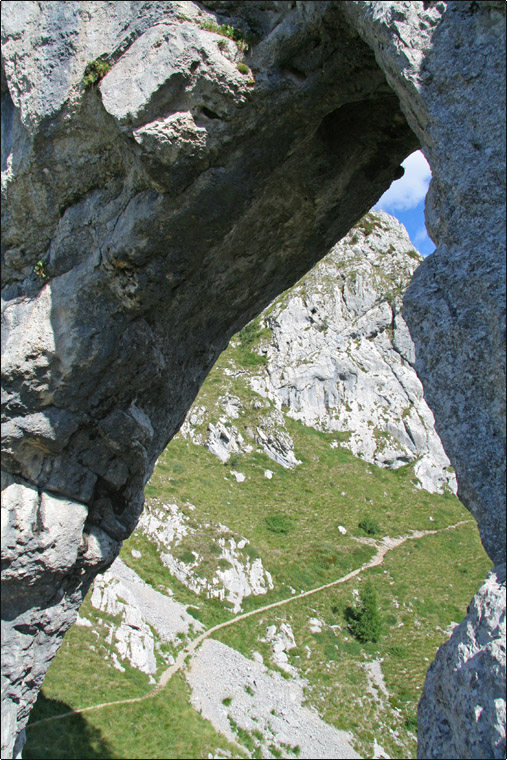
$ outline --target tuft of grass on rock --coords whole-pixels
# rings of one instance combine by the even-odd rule
[[[107,61],[100,57],[87,64],[84,72],[83,83],[85,89],[89,89],[98,83],[108,72],[111,68],[111,64]]]

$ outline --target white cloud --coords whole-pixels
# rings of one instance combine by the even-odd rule
[[[415,207],[425,198],[431,178],[431,170],[422,152],[418,150],[409,156],[402,164],[405,170],[405,174],[401,179],[394,181],[376,204],[375,208],[391,213],[395,210],[407,210]]]
[[[423,226],[419,228],[415,234],[414,241],[417,244],[421,244],[427,241],[430,242],[430,240],[425,226]]]

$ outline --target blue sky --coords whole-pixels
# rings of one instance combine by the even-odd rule
[[[425,256],[431,254],[436,248],[427,233],[424,220],[424,202],[431,177],[430,167],[421,151],[415,151],[402,164],[405,170],[405,174],[401,179],[394,181],[373,209],[383,210],[395,216],[406,227],[413,245]]]

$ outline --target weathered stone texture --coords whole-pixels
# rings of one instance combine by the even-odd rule
[[[217,406],[204,404],[197,398],[180,431],[198,445],[203,445],[225,463],[234,452],[251,452],[256,445],[282,466],[291,468],[301,463],[294,454],[294,444],[286,426],[283,410],[290,416],[318,429],[344,433],[342,444],[359,456],[382,467],[396,468],[414,461],[414,473],[421,486],[431,492],[457,489],[455,476],[434,428],[433,415],[424,400],[422,386],[413,368],[415,353],[408,329],[401,313],[402,297],[414,272],[424,259],[414,248],[404,227],[393,217],[381,211],[368,213],[303,279],[260,314],[258,324],[265,329],[257,350],[267,363],[246,369],[232,363],[226,374],[236,374],[257,393],[271,401],[254,426],[237,423],[243,408],[240,398],[224,390]],[[258,398],[258,409],[265,404]]]
[[[264,317],[273,335],[264,349],[267,360],[266,370],[252,379],[252,388],[267,396],[291,416],[319,429],[349,433],[350,439],[342,443],[354,453],[380,466],[396,468],[416,459],[414,472],[422,487],[433,492],[449,487],[456,491],[455,478],[434,427],[433,416],[424,400],[422,386],[413,368],[414,347],[401,313],[402,296],[422,258],[415,250],[403,226],[393,217],[381,211],[371,213],[333,248],[327,256]]]
[[[368,40],[399,98],[406,117],[419,138],[434,173],[425,207],[428,229],[438,249],[416,272],[404,301],[404,314],[416,347],[416,367],[445,449],[456,470],[459,497],[476,517],[484,546],[495,564],[503,591],[492,595],[489,610],[495,609],[494,617],[505,615],[505,540],[505,192],[505,6],[497,2],[471,3],[433,3],[430,12],[444,14],[430,37],[427,17],[418,28],[414,16],[421,18],[421,3],[347,3],[347,13],[355,18],[364,39]],[[505,638],[472,612],[463,623],[475,637],[475,655],[464,669],[462,648],[453,637],[428,673],[418,719],[419,757],[505,757]],[[472,604],[481,607],[482,589]],[[443,705],[441,687],[450,703]]]
[[[443,442],[458,473],[460,492],[478,519],[485,546],[497,560],[501,442],[502,276],[498,234],[502,220],[499,91],[503,65],[501,6],[497,3],[320,2],[206,3],[201,9],[189,2],[31,2],[2,2],[2,210],[5,350],[3,357],[5,444],[2,466],[7,473],[5,582],[4,757],[11,756],[47,668],[94,575],[110,563],[142,512],[143,488],[156,457],[180,425],[202,381],[229,337],[283,290],[299,279],[373,204],[393,179],[400,161],[421,142],[433,169],[429,222],[440,249],[421,269],[406,307],[415,342],[418,367]],[[258,42],[246,56],[230,41],[199,25],[215,9],[219,21],[257,35]],[[82,83],[86,63],[106,54],[112,68],[98,85],[86,90]],[[251,73],[243,75],[236,66],[243,57]],[[56,551],[66,535],[71,554]],[[54,551],[45,554],[51,536],[57,537]],[[35,515],[34,531],[25,528]]]
[[[462,623],[455,628],[451,637],[440,649],[428,672],[425,689],[418,708],[418,723],[425,729],[419,733],[418,758],[500,758],[505,757],[505,664],[506,652],[505,593],[505,565],[490,573],[470,604],[468,614]],[[473,744],[470,741],[470,726],[474,726]]]
[[[347,12],[355,18],[363,36],[370,43],[400,101],[411,126],[418,135],[433,173],[425,210],[429,231],[438,249],[417,271],[404,301],[404,315],[416,346],[416,369],[425,389],[425,396],[435,416],[437,430],[456,469],[460,498],[477,518],[484,546],[495,563],[505,561],[505,543],[497,539],[505,533],[505,148],[505,7],[493,2],[475,3],[452,2],[431,4],[429,12],[422,13],[421,3],[347,3]],[[436,15],[445,12],[436,26]]]

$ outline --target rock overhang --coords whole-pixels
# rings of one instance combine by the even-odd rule
[[[20,104],[21,120],[40,126],[20,182],[8,182],[7,198],[31,218],[36,231],[39,193],[27,194],[27,182],[36,187],[55,211],[49,246],[36,249],[50,274],[47,282],[34,282],[31,260],[21,267],[18,260],[35,255],[28,245],[22,251],[18,221],[6,218],[6,280],[12,284],[8,298],[41,288],[49,307],[40,322],[51,326],[53,344],[45,369],[58,378],[52,399],[40,392],[36,405],[44,410],[52,400],[59,408],[76,407],[87,392],[85,428],[91,419],[104,419],[109,409],[135,402],[150,416],[155,384],[166,387],[176,364],[190,365],[193,349],[207,368],[232,333],[282,290],[291,285],[368,209],[389,183],[398,164],[417,143],[371,53],[334,8],[323,7],[308,14],[305,8],[289,9],[273,43],[269,35],[247,55],[248,64],[259,73],[251,87],[217,45],[224,37],[201,28],[195,19],[164,17],[143,32],[143,19],[138,19],[138,35],[96,87],[87,92],[75,80],[60,108],[51,118],[36,98]],[[213,90],[222,107],[213,102],[216,118],[201,117],[206,126],[193,128],[202,111],[203,89]],[[157,457],[161,439],[171,436],[171,425],[156,434],[148,458]],[[139,117],[132,122],[130,96],[144,98]],[[154,62],[150,83],[138,86],[146,61]],[[52,168],[32,159],[35,151],[47,151]],[[112,397],[111,387],[126,370],[121,393]],[[55,186],[46,177],[65,170],[65,181]],[[167,143],[177,155],[180,143],[184,154],[168,164]],[[187,52],[189,38],[194,57],[201,64],[192,71]],[[294,78],[289,52],[298,59],[300,81]],[[5,375],[23,380],[23,372],[11,370],[8,362]],[[39,244],[49,232],[46,220],[38,235]],[[181,76],[175,93],[172,83],[175,69]],[[235,70],[235,79],[224,65],[223,60]],[[53,69],[45,56],[42,67]],[[155,122],[149,141],[143,140]],[[194,380],[194,393],[203,376]],[[82,163],[95,169],[89,175]],[[36,481],[44,488],[44,474]]]

